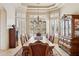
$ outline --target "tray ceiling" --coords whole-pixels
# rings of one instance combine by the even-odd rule
[[[55,3],[22,3],[22,5],[24,5],[28,7],[29,8],[48,8],[52,6],[55,6],[57,4]]]

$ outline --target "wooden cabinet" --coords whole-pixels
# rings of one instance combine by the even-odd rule
[[[16,35],[15,31],[16,33],[14,26],[13,28],[9,28],[9,48],[15,48],[16,46]]]
[[[72,15],[73,19],[72,17],[72,29],[73,33],[72,31],[72,36],[71,45],[72,45],[71,48],[73,49],[70,49],[71,53],[71,55],[75,55],[79,56],[79,15]]]
[[[79,15],[71,15],[65,14],[67,15],[64,15],[60,21],[60,31],[59,35],[60,33],[59,40],[59,47],[60,47],[64,50],[70,55],[77,55],[75,56],[79,55],[79,46],[78,48],[79,42]]]

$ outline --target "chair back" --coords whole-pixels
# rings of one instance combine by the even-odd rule
[[[21,35],[20,37],[21,43],[22,47],[23,45],[26,41],[25,37]]]
[[[49,53],[48,52],[49,47],[47,43],[42,43],[38,42],[40,43],[34,42],[36,43],[30,43],[29,48],[30,52],[32,56],[45,56]]]

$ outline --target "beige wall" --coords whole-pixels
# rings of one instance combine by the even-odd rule
[[[6,13],[5,9],[1,7],[0,10],[0,49],[7,49],[8,47],[8,46],[7,33],[7,22],[6,17]]]
[[[42,20],[46,21],[46,33],[50,34],[49,33],[49,16],[50,16],[48,12],[47,11],[42,9],[43,10],[39,10],[39,15],[42,19]],[[33,10],[29,10],[29,12],[27,9],[28,14],[27,15],[27,24],[31,24],[29,22],[30,18],[32,18],[38,16],[38,9],[37,12],[34,12],[34,8]],[[29,33],[30,32],[29,27],[31,26],[27,25],[27,33]],[[44,12],[43,13],[43,11],[44,11]]]
[[[79,3],[65,3],[61,9],[60,12],[62,17],[63,14],[79,14]]]
[[[2,12],[1,9],[0,10],[1,11],[0,13],[0,49],[4,49],[2,50],[8,49],[9,45],[9,37],[8,34],[9,36],[8,31],[9,26],[10,27],[12,27],[10,26],[14,24],[15,26],[15,9],[19,7],[23,7],[22,10],[22,11],[26,12],[23,10],[25,8],[19,4],[13,3],[14,4],[10,3],[2,3],[1,5],[0,3],[0,8],[2,8],[5,8],[3,9],[2,10]],[[26,32],[26,29],[25,30]]]
[[[26,32],[26,16],[27,12],[26,14],[27,8],[26,6],[26,8],[21,6],[17,8],[16,8],[15,12],[16,10],[16,14],[15,19],[16,17],[15,21],[18,22],[19,22],[17,27],[20,29],[18,29],[20,33],[21,34],[27,33]]]

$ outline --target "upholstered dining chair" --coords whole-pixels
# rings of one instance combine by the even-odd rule
[[[33,56],[48,56],[49,51],[49,47],[47,43],[42,43],[38,41],[39,42],[31,43],[29,45],[29,50],[30,54],[28,55]]]
[[[54,42],[54,36],[50,35],[49,38],[49,42],[50,40],[53,44]]]
[[[21,39],[22,51],[22,56],[28,56],[28,46],[24,46],[23,47],[24,43],[26,43],[26,39],[23,39],[21,34],[20,41]]]

